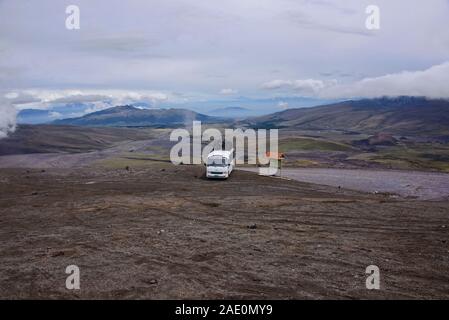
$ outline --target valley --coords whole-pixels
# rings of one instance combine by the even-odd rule
[[[0,140],[0,254],[2,262],[0,298],[75,299],[326,299],[448,299],[448,205],[448,134],[438,125],[416,135],[401,125],[404,131],[388,130],[377,123],[378,130],[334,127],[325,129],[324,124],[288,119],[296,124],[259,122],[262,118],[206,123],[203,128],[243,128],[279,126],[279,149],[286,154],[281,177],[261,177],[249,166],[239,166],[227,181],[213,181],[206,179],[203,165],[173,165],[170,160],[170,132],[179,125],[179,117],[175,123],[136,126],[47,124],[43,125],[21,125],[7,138]],[[67,291],[64,285],[65,266],[77,264],[81,271],[81,291]],[[365,267],[375,264],[381,269],[381,291],[365,289]],[[321,112],[322,106],[314,110],[287,111],[292,112]],[[114,116],[113,123],[125,121]],[[115,114],[117,110],[109,110],[106,114]],[[285,116],[274,115],[274,120]]]

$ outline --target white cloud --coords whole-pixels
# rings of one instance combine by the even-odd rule
[[[294,89],[301,92],[310,93],[316,94],[317,93],[321,90],[327,86],[334,84],[334,82],[326,82],[321,80],[307,79],[305,80],[295,80],[292,85],[293,89]]]
[[[8,99],[14,99],[18,97],[19,96],[17,92],[9,92],[5,94],[4,97]]]
[[[274,80],[267,82],[263,83],[261,87],[264,89],[268,89],[271,90],[276,89],[280,89],[286,87],[291,87],[292,85],[292,81],[290,80],[284,80],[276,79],[278,80]]]
[[[339,83],[335,80],[326,81],[313,79],[297,80],[274,80],[262,84],[262,89],[277,90],[283,90],[293,94],[299,93],[324,99],[373,98],[387,96],[424,96],[430,98],[449,98],[449,61],[421,71],[407,71],[371,78],[367,78],[351,83]]]
[[[230,88],[225,88],[220,90],[220,94],[225,95],[230,95],[238,93],[238,90]]]
[[[286,109],[290,106],[289,105],[287,102],[281,101],[280,101],[277,106],[282,109]]]
[[[50,118],[55,119],[60,119],[62,118],[62,114],[58,112],[53,111],[49,113]]]
[[[261,88],[271,90],[277,90],[281,89],[286,90],[292,90],[298,93],[305,95],[312,95],[312,96],[316,95],[323,89],[329,86],[335,85],[335,80],[329,81],[317,80],[313,79],[295,80],[281,80],[277,79],[277,80],[270,81],[262,84]]]
[[[326,88],[320,92],[320,97],[325,98],[346,98],[363,97],[370,98],[386,96],[425,96],[429,98],[449,98],[449,61],[445,63],[433,66],[425,70],[419,71],[408,71],[371,78],[366,78],[360,81],[350,84],[338,85]]]
[[[91,106],[84,110],[83,115],[86,114],[95,112],[107,109],[112,107],[114,106],[106,102],[99,101],[91,104]]]
[[[68,93],[67,95],[53,100],[46,100],[47,102],[56,103],[84,103],[93,102],[111,99],[111,97],[106,95],[90,94],[81,94],[83,93],[76,94],[72,94]]]
[[[7,137],[8,134],[15,131],[16,125],[16,109],[11,105],[10,105],[8,101],[1,99],[0,100],[0,139],[3,138]]]
[[[166,93],[151,91],[103,90],[97,90],[93,89],[85,90],[51,90],[29,89],[15,92],[14,99],[10,99],[11,103],[15,105],[20,110],[29,108],[36,109],[50,109],[59,104],[82,103],[91,104],[100,108],[107,105],[108,107],[127,104],[132,104],[138,102],[145,102],[153,106],[166,101],[170,100],[171,96]]]

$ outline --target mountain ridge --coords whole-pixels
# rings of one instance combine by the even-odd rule
[[[99,126],[122,126],[126,127],[141,126],[165,126],[187,124],[195,120],[201,121],[205,123],[216,122],[220,122],[219,118],[206,115],[191,110],[174,108],[166,109],[153,109],[139,108],[129,105],[123,105],[102,110],[87,114],[81,117],[58,120],[52,122],[52,124],[59,125]]]
[[[249,118],[241,122],[252,127],[291,128],[306,130],[334,130],[363,132],[373,134],[385,131],[396,134],[408,134],[412,135],[425,134],[449,134],[449,100],[439,99],[430,99],[419,97],[399,97],[397,98],[385,98],[354,100],[307,108],[288,109],[283,111],[263,116]]]

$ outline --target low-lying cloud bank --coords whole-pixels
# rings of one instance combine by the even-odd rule
[[[270,90],[283,89],[290,89],[307,96],[314,96],[318,94],[327,87],[332,86],[336,84],[336,80],[329,81],[317,80],[313,79],[295,80],[281,80],[277,79],[277,80],[270,81],[262,84],[262,88]]]
[[[47,89],[27,89],[23,90],[14,90],[6,92],[0,92],[0,98],[3,106],[13,106],[13,109],[8,108],[8,114],[12,114],[10,110],[17,109],[17,123],[41,123],[50,122],[57,119],[64,118],[79,117],[84,115],[90,113],[121,105],[132,104],[138,107],[153,108],[160,106],[161,103],[168,101],[169,95],[161,92],[147,91],[113,90],[101,90],[91,89],[81,90],[57,89],[53,90]],[[44,111],[38,115],[22,115],[21,110],[30,109],[48,111],[46,116]]]
[[[163,92],[143,91],[119,90],[97,90],[93,89],[85,90],[44,90],[31,89],[8,93],[15,96],[12,102],[19,110],[28,108],[41,109],[51,109],[56,105],[82,103],[96,105],[98,110],[118,105],[131,104],[138,102],[143,102],[150,106],[156,106],[160,103],[168,100],[169,96]]]
[[[16,109],[5,100],[0,100],[0,139],[7,137],[9,133],[11,133],[15,131],[16,127],[16,113],[17,115]]]
[[[321,92],[321,96],[327,98],[350,97],[357,97],[372,98],[384,96],[424,96],[430,98],[449,98],[449,61],[432,67],[422,71],[405,71],[400,73],[387,75],[373,78],[367,78],[353,84],[347,85],[337,85],[326,89]]]
[[[275,80],[262,84],[262,89],[273,90],[289,90],[301,94],[327,99],[371,98],[389,96],[393,97],[398,96],[424,96],[430,98],[449,98],[449,61],[421,71],[406,71],[399,73],[370,78],[363,79],[354,83],[342,84],[335,81],[326,81],[310,79],[302,80]]]

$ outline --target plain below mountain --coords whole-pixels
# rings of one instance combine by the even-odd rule
[[[243,118],[251,116],[260,115],[260,112],[258,115],[256,111],[241,107],[226,107],[224,108],[220,108],[214,109],[208,112],[207,113],[212,116],[214,116],[226,118]]]

